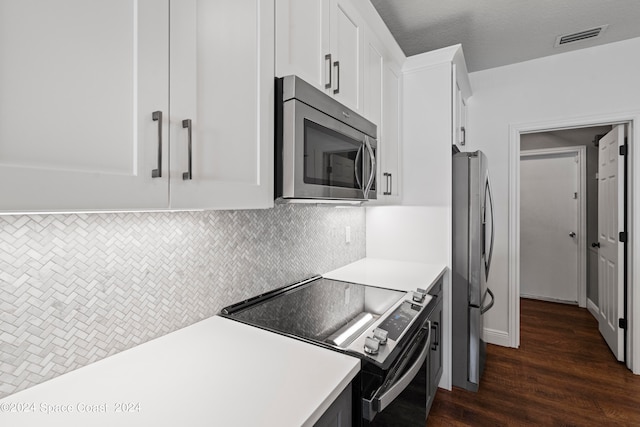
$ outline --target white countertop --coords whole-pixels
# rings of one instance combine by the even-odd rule
[[[155,426],[292,426],[313,425],[359,371],[361,362],[355,358],[220,317],[215,316],[0,400],[0,426]],[[24,409],[23,405],[35,412],[8,413],[8,409]],[[132,412],[115,412],[118,404]],[[86,412],[87,408],[107,411],[103,412]],[[47,414],[47,410],[58,411]]]
[[[414,291],[419,288],[428,290],[446,270],[446,265],[409,262],[370,258],[365,258],[323,275],[324,278],[351,282],[406,291]]]

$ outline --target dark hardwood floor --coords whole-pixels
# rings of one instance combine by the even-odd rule
[[[516,426],[525,425],[548,426],[640,426],[640,376],[635,376],[621,363],[617,362],[598,331],[597,321],[584,309],[573,306],[533,300],[521,299],[521,345],[519,349],[488,345],[487,362],[478,394],[455,388],[451,392],[439,389],[428,418],[427,426]]]

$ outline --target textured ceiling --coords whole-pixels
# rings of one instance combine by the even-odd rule
[[[627,39],[640,36],[640,0],[371,0],[403,50],[409,56],[460,43],[470,72],[486,69]],[[560,35],[584,30],[605,24],[609,25],[601,37],[554,48],[556,38]]]

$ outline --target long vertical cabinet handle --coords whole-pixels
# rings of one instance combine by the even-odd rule
[[[332,87],[332,55],[330,54],[326,54],[325,57],[325,62],[329,61],[328,62],[329,65],[328,70],[328,83],[325,84],[325,89],[328,89]]]
[[[192,119],[186,119],[182,121],[182,127],[187,129],[188,133],[188,171],[183,173],[183,180],[192,180]]]
[[[334,94],[338,94],[340,91],[340,65],[339,61],[335,61],[333,64],[336,69],[336,78],[337,82],[336,89],[332,90]]]
[[[390,173],[385,172],[383,174],[386,179],[386,188],[387,188],[385,192],[383,192],[383,195],[391,195],[392,193],[392,174]]]
[[[153,121],[158,121],[158,140],[157,169],[152,170],[152,178],[158,178],[162,177],[162,127],[163,115],[162,111],[156,111],[152,113],[152,117]]]

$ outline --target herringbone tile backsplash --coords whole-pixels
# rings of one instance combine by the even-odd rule
[[[162,213],[86,214],[0,217],[0,398],[34,385],[217,314],[222,307],[250,296],[346,265],[365,256],[365,212],[362,208],[341,209],[313,206],[286,205],[267,210]],[[346,245],[344,234],[346,225],[351,227],[351,243]]]

